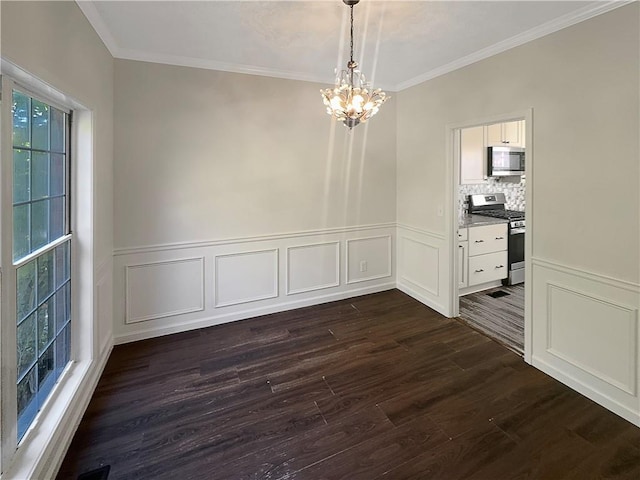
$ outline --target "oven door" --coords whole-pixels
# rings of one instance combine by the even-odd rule
[[[525,228],[513,228],[509,230],[508,243],[508,261],[509,269],[508,284],[511,285],[524,282],[524,278],[525,256],[524,252],[525,248]]]

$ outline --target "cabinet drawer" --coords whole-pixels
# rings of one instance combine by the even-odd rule
[[[466,228],[459,228],[458,231],[458,241],[466,241],[468,238],[468,229]]]
[[[469,257],[468,272],[468,282],[469,286],[502,279],[508,276],[507,268],[508,256],[506,251],[492,253],[473,257]]]
[[[468,236],[469,246],[469,256],[481,255],[489,253],[498,252],[507,249],[507,224],[495,224],[469,228]]]

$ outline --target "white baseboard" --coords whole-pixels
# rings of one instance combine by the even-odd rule
[[[408,295],[441,314],[447,317],[451,317],[451,314],[445,306],[433,301],[433,300],[422,294],[417,291],[406,284],[401,282],[397,282],[396,287],[399,290]]]
[[[543,372],[571,388],[633,424],[640,427],[640,411],[634,411],[616,401],[610,397],[599,392],[562,371],[555,368],[534,355],[532,358],[532,365]]]
[[[330,302],[393,289],[397,286],[394,281],[374,286],[354,289],[292,301],[287,301],[256,308],[250,308],[239,311],[202,318],[193,321],[160,328],[150,328],[120,335],[114,338],[114,343],[117,345],[160,336],[213,326],[254,317]]]

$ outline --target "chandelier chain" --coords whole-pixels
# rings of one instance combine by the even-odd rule
[[[353,39],[354,35],[353,24],[354,24],[353,9],[353,5],[351,5],[350,8],[350,59],[352,64],[353,62],[353,57],[354,43]]]

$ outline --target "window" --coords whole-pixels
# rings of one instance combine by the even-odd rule
[[[16,274],[16,368],[17,441],[21,439],[39,411],[70,359],[71,347],[71,240],[69,216],[69,114],[14,88],[12,92],[13,206],[13,231],[12,256]]]

